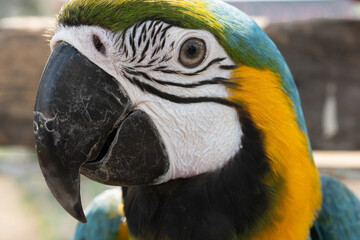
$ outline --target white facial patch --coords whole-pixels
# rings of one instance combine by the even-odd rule
[[[139,109],[147,113],[153,120],[162,138],[169,156],[170,166],[169,171],[156,183],[160,183],[177,178],[184,178],[219,169],[226,163],[240,150],[242,132],[237,112],[226,99],[229,95],[226,85],[231,84],[229,80],[234,63],[211,33],[201,30],[182,29],[159,21],[147,21],[135,25],[124,32],[116,33],[95,26],[58,27],[50,43],[52,50],[60,40],[69,43],[85,56],[119,81],[126,91],[134,105],[134,109]],[[179,52],[185,41],[193,38],[200,39],[206,44],[206,53],[201,63],[195,67],[185,67],[179,60]],[[103,53],[99,52],[94,44],[94,35],[98,38],[105,49]]]

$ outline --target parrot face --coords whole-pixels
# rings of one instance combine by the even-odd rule
[[[241,130],[236,111],[226,99],[229,95],[225,86],[231,84],[230,79],[231,70],[235,64],[230,58],[212,34],[203,30],[190,30],[181,28],[159,21],[144,21],[136,24],[125,31],[116,34],[98,27],[61,27],[54,36],[51,42],[52,49],[56,49],[56,44],[63,41],[74,47],[90,60],[112,76],[124,89],[131,102],[131,111],[141,111],[151,119],[157,132],[157,137],[164,145],[162,150],[168,166],[165,172],[153,179],[154,183],[161,183],[175,178],[188,177],[214,170],[220,167],[240,149]],[[105,183],[122,184],[132,184],[128,182],[120,182],[108,175],[106,179],[96,179]],[[139,145],[133,150],[141,152],[144,146]],[[94,169],[100,168],[104,162],[100,161]],[[97,50],[97,45],[101,45],[101,50]],[[139,184],[147,184],[150,182],[146,181]],[[85,163],[84,168],[84,174],[87,169]],[[148,161],[144,159],[142,164]]]
[[[124,185],[159,184],[173,179],[190,177],[221,168],[241,147],[241,129],[236,110],[232,107],[233,103],[225,99],[229,96],[226,86],[232,84],[229,79],[235,64],[230,58],[212,34],[203,30],[190,30],[181,28],[159,21],[144,21],[116,34],[102,28],[90,26],[72,27],[59,26],[50,43],[53,52],[43,76],[42,83],[46,84],[49,73],[52,86],[64,84],[63,90],[55,89],[53,93],[49,93],[48,86],[40,87],[35,112],[35,127],[45,126],[36,132],[37,148],[40,156],[44,155],[43,141],[47,138],[51,138],[54,162],[60,162],[61,166],[74,165],[74,173],[68,177],[71,181],[78,180],[79,170],[88,177],[105,184]],[[55,181],[53,177],[48,177],[48,155],[52,153],[46,152],[46,157],[39,157],[45,177],[51,182]],[[54,184],[60,186],[61,192],[54,194],[61,198],[63,191],[75,184],[58,182]],[[56,159],[59,151],[70,152],[66,159]],[[94,72],[101,72],[100,76],[88,77],[81,75],[86,71],[88,76]],[[66,94],[66,101],[59,100],[58,92]],[[59,65],[68,61],[65,71],[59,70]],[[80,122],[68,119],[70,111]],[[73,132],[77,134],[69,141],[68,135]],[[60,77],[54,81],[53,71]],[[98,113],[96,104],[100,105],[102,109]],[[61,57],[61,63],[51,61],[55,57],[57,62]],[[89,72],[88,68],[96,69]],[[47,125],[53,125],[50,130]],[[79,155],[73,155],[79,150]]]
[[[183,1],[161,0],[152,1],[144,0],[73,0],[67,2],[58,16],[58,23],[50,44],[52,52],[42,76],[34,109],[34,129],[37,152],[42,173],[53,195],[70,214],[81,221],[86,222],[80,199],[80,173],[98,182],[113,185],[130,186],[123,203],[130,231],[135,237],[146,236],[151,239],[232,239],[237,235],[241,239],[248,239],[252,236],[258,239],[306,239],[321,199],[318,173],[314,166],[297,90],[287,65],[274,44],[248,16],[223,2],[215,0],[189,0]]]

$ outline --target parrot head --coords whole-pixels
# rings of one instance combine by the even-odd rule
[[[246,179],[231,184],[240,186],[247,182],[252,183],[254,196],[265,196],[273,210],[267,210],[266,216],[276,216],[282,211],[291,211],[307,201],[306,210],[300,208],[290,216],[297,220],[299,211],[306,212],[304,220],[310,226],[320,200],[318,176],[312,160],[310,145],[307,135],[298,94],[290,72],[283,58],[273,43],[260,28],[247,15],[223,2],[214,0],[192,0],[182,1],[160,0],[153,1],[147,0],[71,0],[62,7],[50,45],[52,52],[42,76],[34,109],[34,129],[37,152],[42,172],[51,191],[60,204],[73,216],[81,221],[86,221],[82,209],[80,197],[80,173],[100,183],[125,186],[159,186],[178,179],[187,179],[205,176],[219,177],[233,170],[239,171],[236,177]],[[307,195],[313,195],[315,199],[305,200]]]

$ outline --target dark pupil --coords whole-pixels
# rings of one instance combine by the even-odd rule
[[[197,55],[197,47],[194,45],[190,45],[188,48],[186,54],[187,52],[187,57],[191,58],[195,58]]]

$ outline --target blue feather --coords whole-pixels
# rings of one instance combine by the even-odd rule
[[[88,221],[87,223],[78,223],[73,240],[113,240],[117,239],[117,237],[119,226],[124,222],[124,218],[120,212],[118,207],[122,201],[122,193],[120,188],[105,191],[94,199],[88,207],[86,212],[86,216]]]

